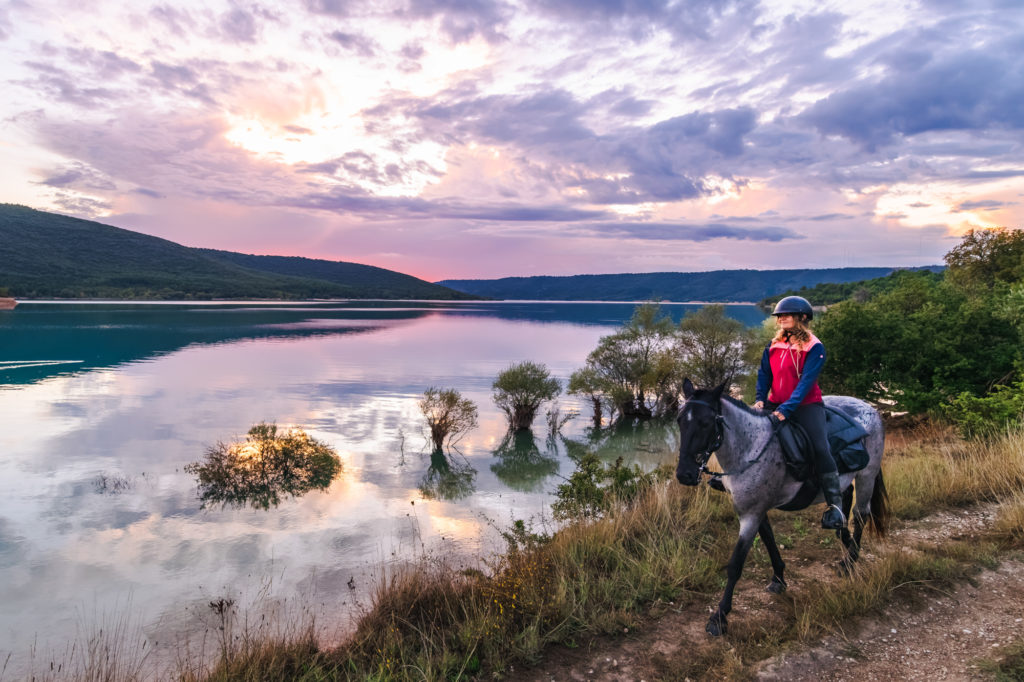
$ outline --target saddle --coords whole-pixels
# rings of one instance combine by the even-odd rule
[[[845,413],[830,407],[826,406],[826,429],[831,453],[836,462],[839,474],[858,471],[867,466],[870,459],[862,440],[868,435],[866,430]],[[802,426],[791,420],[785,420],[776,427],[776,432],[783,451],[785,463],[789,473],[799,481],[806,481],[812,477],[812,458],[809,438]]]

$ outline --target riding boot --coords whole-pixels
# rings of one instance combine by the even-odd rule
[[[828,507],[822,517],[822,528],[829,529],[842,529],[848,524],[842,510],[842,495],[838,473],[833,471],[820,475],[820,484],[826,503]]]

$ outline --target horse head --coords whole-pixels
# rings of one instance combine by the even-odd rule
[[[712,453],[720,446],[723,430],[721,410],[721,400],[726,384],[724,383],[712,389],[697,389],[687,377],[683,384],[684,403],[677,414],[677,421],[680,431],[679,457],[676,472],[676,479],[683,485],[694,486],[699,483],[703,468]]]

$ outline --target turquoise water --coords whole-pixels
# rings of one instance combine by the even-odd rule
[[[604,335],[630,317],[632,304],[351,302],[270,304],[92,304],[30,303],[0,314],[0,658],[13,651],[14,666],[35,646],[37,662],[106,618],[129,613],[150,648],[170,647],[211,625],[209,602],[228,597],[241,608],[316,604],[320,621],[343,621],[386,566],[430,552],[471,562],[495,547],[494,527],[546,513],[554,489],[572,470],[565,444],[590,442],[610,458],[622,454],[646,467],[655,466],[675,434],[655,425],[600,436],[590,432],[589,408],[563,396],[560,409],[582,411],[563,431],[564,438],[548,442],[543,423],[534,424],[534,438],[506,439],[503,418],[490,400],[490,383],[511,362],[527,359],[545,363],[563,382]],[[299,427],[338,450],[344,469],[330,486],[266,509],[201,507],[194,478],[184,469],[218,441],[234,441],[259,421]],[[429,386],[454,387],[479,406],[480,422],[447,457],[430,456],[416,401]],[[751,325],[764,317],[751,306],[731,306],[728,313]],[[675,319],[698,306],[665,305]]]

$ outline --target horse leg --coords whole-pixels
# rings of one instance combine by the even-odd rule
[[[727,616],[732,608],[732,599],[735,586],[742,572],[743,566],[763,517],[746,516],[740,519],[740,534],[727,566],[727,584],[717,609],[712,615],[707,623],[706,630],[711,636],[719,636],[725,634],[727,630]]]
[[[771,580],[766,587],[766,590],[774,594],[781,594],[786,590],[787,585],[784,579],[784,574],[785,564],[781,557],[769,520],[768,521],[767,515],[758,527],[758,533],[769,555],[773,570],[773,575]]]
[[[863,520],[855,513],[854,518],[855,533],[852,537],[848,527],[841,528],[837,533],[845,549],[845,557],[839,562],[838,569],[839,574],[845,576],[852,574],[855,563],[859,556],[860,536],[863,529]],[[843,492],[843,514],[849,520],[853,504],[854,491],[852,485]]]

